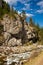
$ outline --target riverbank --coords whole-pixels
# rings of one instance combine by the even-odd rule
[[[27,62],[23,64],[25,65],[43,65],[43,52],[41,52],[37,57],[33,58],[32,58]]]
[[[18,62],[20,65],[23,61],[23,63],[28,61],[29,60],[31,59],[29,58],[33,58],[37,56],[42,52],[43,52],[43,45],[31,45],[29,46],[22,46],[18,47],[20,46],[15,47],[11,47],[3,46],[0,47],[0,59],[3,59],[3,61],[9,64],[12,64],[13,62],[17,64],[18,65]],[[4,64],[3,63],[3,65],[4,65]]]

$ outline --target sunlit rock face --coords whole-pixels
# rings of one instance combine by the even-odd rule
[[[5,43],[6,43],[6,46],[8,44],[9,45],[12,42],[12,44],[11,45],[13,46],[13,43],[14,43],[14,45],[18,45],[18,44],[22,45],[19,40],[20,40],[19,32],[22,30],[22,24],[21,24],[20,20],[17,20],[15,21],[15,19],[7,15],[6,15],[3,17],[3,20],[2,23],[4,27],[4,38],[5,38]],[[16,38],[19,38],[19,39],[16,39],[18,42],[15,43],[15,36]],[[13,38],[14,38],[14,39]],[[13,40],[12,39],[13,39]],[[9,42],[10,42],[10,43]]]
[[[19,32],[22,26],[21,22],[17,20],[16,22],[14,18],[13,20],[13,18],[6,15],[5,15],[3,19],[4,23],[3,22],[4,27],[4,31],[8,32],[12,34],[15,34]]]
[[[4,15],[2,22],[2,23],[4,27],[4,33],[5,43],[9,45],[10,42],[11,45],[10,46],[12,45],[13,46],[18,45],[22,45],[23,43],[27,43],[29,41],[36,41],[33,39],[35,39],[37,34],[34,29],[33,27],[29,26],[29,24],[25,21],[21,21],[19,17],[19,16],[16,15],[17,19],[15,20],[16,19],[12,17],[6,14],[7,15]],[[15,41],[16,38],[16,43]],[[20,40],[21,40],[21,41],[20,42]],[[18,42],[17,43],[17,41],[18,41]],[[11,42],[12,42],[13,43],[11,43]],[[13,44],[14,44],[15,45],[13,45]]]
[[[22,39],[17,40],[16,38],[13,38],[9,40],[8,45],[9,46],[18,46],[22,45],[21,40]]]

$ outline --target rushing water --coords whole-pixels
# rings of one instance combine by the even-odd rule
[[[23,60],[24,61],[25,61],[30,57],[32,53],[30,52],[24,52],[26,53],[16,54],[11,54],[11,55],[7,57],[7,65],[12,64],[14,62],[18,64],[19,62]]]

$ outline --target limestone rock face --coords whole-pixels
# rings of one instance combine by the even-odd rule
[[[18,46],[23,44],[24,43],[28,42],[29,41],[34,41],[37,40],[36,35],[37,37],[37,34],[34,29],[33,27],[29,26],[29,24],[25,21],[22,22],[18,16],[17,15],[17,20],[14,20],[16,19],[7,15],[6,14],[3,18],[2,23],[4,27],[4,33],[5,43],[9,45],[10,46],[14,46],[18,45]],[[34,39],[35,39],[35,40],[34,40]]]
[[[22,26],[21,22],[17,20],[16,22],[14,18],[13,20],[13,18],[6,15],[5,15],[3,19],[4,31],[8,32],[12,34],[14,34],[18,33],[21,29]]]

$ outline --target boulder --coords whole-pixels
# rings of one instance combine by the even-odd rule
[[[12,47],[17,46],[23,45],[21,43],[21,40],[17,40],[16,38],[13,38],[9,40],[8,45],[9,46],[14,46]]]
[[[18,41],[17,39],[17,45],[20,46],[22,45],[21,40],[20,38]]]
[[[5,45],[7,44],[11,36],[11,34],[7,32],[4,32],[4,36],[5,42],[6,44]]]

